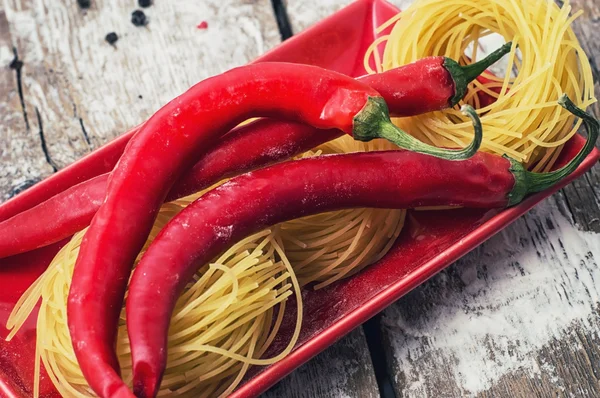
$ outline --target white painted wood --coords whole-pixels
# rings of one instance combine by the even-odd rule
[[[585,351],[576,334],[592,336],[600,332],[597,309],[600,302],[600,270],[597,263],[600,258],[600,234],[576,230],[568,210],[558,198],[550,198],[511,226],[386,310],[383,323],[398,388],[406,397],[435,396],[444,392],[449,396],[472,396],[500,386],[505,376],[513,377],[516,372],[534,381],[544,376],[548,382],[532,386],[527,392],[531,395],[554,387],[568,391],[578,384],[585,383],[589,372],[598,368],[598,363],[576,368],[582,375],[576,377],[561,370],[557,361],[571,351]],[[549,355],[543,351],[556,341],[565,341],[563,350]],[[592,391],[600,393],[597,383]]]
[[[3,0],[0,21],[2,25],[0,43],[0,60],[3,75],[2,88],[9,98],[10,108],[0,109],[4,127],[10,119],[9,128],[3,127],[0,134],[0,198],[6,197],[14,187],[28,179],[43,177],[52,172],[40,149],[36,108],[39,112],[50,157],[60,169],[98,146],[145,120],[162,105],[200,80],[252,60],[278,43],[279,35],[269,0],[155,1],[155,5],[144,10],[149,20],[147,27],[136,27],[130,21],[132,11],[136,9],[136,1],[94,0],[90,9],[81,11],[76,1],[32,0]],[[21,113],[14,71],[5,67],[11,62],[13,45],[24,63],[22,71],[23,92],[30,130],[25,130],[23,122],[18,120]],[[104,36],[113,30],[121,37],[114,47],[105,42]],[[202,21],[208,21],[208,29],[202,31],[196,27]],[[89,137],[89,145],[83,133],[81,121]]]
[[[36,181],[53,171],[49,164],[45,160],[36,133],[27,130],[17,86],[16,71],[9,66],[14,58],[9,30],[9,26],[4,9],[0,9],[0,70],[0,201],[28,181]]]
[[[330,15],[351,3],[351,0],[325,0],[321,1],[315,0],[306,1],[298,0],[286,0],[289,18],[293,28],[293,33],[298,33],[322,19]],[[414,0],[391,0],[390,3],[401,9],[408,7]]]

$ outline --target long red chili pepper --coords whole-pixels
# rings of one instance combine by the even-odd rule
[[[598,122],[577,107],[567,98],[561,98],[560,104],[584,120],[589,133],[586,145],[568,165],[554,172],[543,174],[529,172],[520,163],[505,157],[479,152],[471,159],[455,162],[406,151],[390,151],[324,156],[283,163],[240,176],[205,194],[171,220],[152,243],[135,270],[131,283],[127,303],[127,322],[133,360],[134,391],[138,397],[153,397],[157,392],[166,363],[168,326],[176,300],[199,266],[208,262],[233,243],[271,225],[304,216],[335,210],[358,207],[395,208],[448,205],[489,208],[510,206],[519,202],[529,193],[541,191],[551,186],[573,171],[592,150],[598,135]]]
[[[202,156],[194,168],[174,185],[166,200],[172,200],[194,193],[210,186],[222,179],[293,157],[343,134],[340,130],[332,130],[327,133],[301,123],[267,120],[263,120],[238,128],[226,135],[223,141]],[[466,85],[488,67],[510,51],[511,45],[508,43],[477,63],[463,67],[457,66],[456,62],[445,57],[428,57],[413,63],[378,74],[357,78],[380,93],[388,105],[392,116],[407,116],[442,109],[456,105],[466,91]],[[88,226],[104,199],[109,175],[104,174],[74,186],[29,209],[0,207],[0,220],[18,210],[22,212],[0,223],[0,258],[28,251],[57,242]]]
[[[103,398],[127,391],[118,373],[119,366],[114,349],[119,314],[131,268],[150,231],[157,212],[175,181],[194,164],[195,156],[236,125],[250,117],[276,117],[299,121],[323,129],[339,129],[359,140],[368,141],[375,138],[384,138],[404,148],[448,159],[461,159],[471,157],[480,144],[480,135],[464,150],[451,150],[433,147],[420,142],[391,123],[385,102],[377,92],[363,83],[338,73],[311,66],[285,63],[263,63],[238,68],[201,82],[162,108],[144,124],[130,142],[110,177],[106,198],[94,217],[82,243],[75,267],[68,300],[68,323],[75,353],[82,371],[91,388]]]
[[[454,106],[460,101],[466,92],[468,83],[476,78],[482,81],[486,79],[480,74],[509,52],[511,48],[511,41],[476,63],[465,66],[457,65],[456,61],[445,57],[427,57],[410,64],[379,74],[360,77],[359,79],[375,88],[386,100],[392,114],[396,116],[410,116]],[[37,205],[70,187],[63,183],[42,189],[37,186],[33,186],[18,196],[18,200],[10,200],[0,206],[0,220],[1,222]],[[126,144],[139,128],[139,126],[134,128],[117,139],[118,150],[109,158],[102,159],[106,167],[112,168],[116,163]],[[99,174],[83,174],[79,173],[80,183]]]
[[[223,179],[295,156],[343,134],[340,130],[319,130],[305,124],[263,118],[247,125],[236,128],[222,139],[217,146],[200,156],[200,160],[173,186],[166,200],[174,200],[202,190]],[[0,223],[0,258],[28,251],[57,242],[72,235],[88,226],[105,198],[109,177],[106,173],[74,186],[36,206]]]

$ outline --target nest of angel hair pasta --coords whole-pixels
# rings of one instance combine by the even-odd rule
[[[576,132],[582,121],[574,122],[574,116],[557,104],[563,93],[573,99],[577,106],[584,109],[595,102],[593,77],[589,61],[571,27],[572,23],[583,11],[570,14],[571,8],[568,0],[560,7],[552,0],[497,0],[475,1],[443,0],[417,0],[400,14],[383,24],[378,30],[381,32],[393,26],[390,34],[382,37],[372,45],[365,59],[365,66],[373,72],[372,64],[378,72],[413,62],[426,56],[444,55],[465,64],[476,61],[483,47],[491,51],[504,42],[513,41],[512,49],[502,70],[484,74],[484,78],[474,81],[461,104],[455,108],[407,118],[396,119],[395,123],[421,140],[440,147],[462,147],[472,140],[473,134],[470,122],[459,111],[460,105],[465,102],[478,109],[484,133],[482,150],[507,155],[522,162],[534,171],[549,171],[558,157],[563,146]],[[378,46],[384,42],[385,47],[382,58]],[[484,104],[480,98],[488,98]]]
[[[299,287],[276,237],[269,229],[252,236],[234,245],[211,264],[202,267],[177,303],[169,331],[169,351],[167,365],[159,396],[176,394],[183,397],[208,397],[225,396],[234,390],[252,364],[266,365],[277,361],[291,351],[299,332],[299,321],[292,340],[286,349],[274,358],[260,359],[278,332],[285,309],[286,301],[294,292],[299,293]],[[87,384],[76,361],[67,325],[67,298],[74,265],[85,230],[76,234],[54,259],[48,269],[28,290],[17,304],[6,325],[12,330],[9,339],[17,332],[41,297],[41,303],[37,323],[37,331],[34,396],[39,396],[40,361],[57,389],[64,397],[91,397],[95,396]],[[131,358],[123,309],[118,335],[117,352],[125,382],[131,382]],[[164,204],[152,230],[147,246],[169,220],[183,208],[179,203]],[[300,301],[298,314],[302,314]]]

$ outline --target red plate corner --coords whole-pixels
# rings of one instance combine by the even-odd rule
[[[293,352],[280,362],[265,368],[253,368],[248,378],[231,396],[237,398],[256,396],[378,312],[504,228],[538,203],[590,169],[600,157],[598,149],[589,155],[576,172],[551,190],[532,196],[517,206],[506,210],[475,210],[465,209],[439,212],[409,212],[406,225],[394,247],[385,258],[356,275],[318,291],[305,291],[303,295],[305,306],[304,322],[300,338]],[[398,9],[383,0],[359,0],[283,43],[254,62],[279,61],[314,64],[354,76],[364,75],[363,54],[376,37],[375,28],[397,13]],[[79,182],[112,170],[131,135],[130,131],[8,201],[0,206],[0,221],[33,206]],[[35,350],[35,320],[33,315],[11,343],[4,342],[7,331],[4,326],[0,328],[0,396],[10,398],[32,396],[34,354]],[[43,271],[62,244],[58,244],[21,255],[0,260],[0,323],[4,325],[16,301],[24,291]],[[275,352],[286,344],[293,329],[295,314],[290,311],[286,318],[281,332],[270,351]],[[561,155],[562,162],[566,162],[582,147],[584,139],[576,135],[567,145]],[[41,396],[45,398],[59,396],[46,376],[41,382]]]

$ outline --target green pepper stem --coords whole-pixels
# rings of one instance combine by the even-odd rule
[[[504,155],[511,163],[510,172],[514,175],[515,181],[513,188],[508,196],[508,206],[514,205],[522,201],[527,194],[539,192],[551,187],[576,170],[581,163],[594,148],[598,136],[599,124],[597,120],[589,114],[579,108],[564,94],[558,102],[561,106],[576,116],[582,119],[588,133],[586,143],[577,155],[563,167],[555,171],[544,173],[537,173],[528,171],[520,162],[508,156]]]
[[[444,61],[444,66],[448,71],[452,78],[455,84],[455,94],[450,101],[450,106],[455,106],[463,98],[467,91],[468,84],[474,80],[492,65],[502,58],[502,57],[510,52],[512,47],[512,42],[508,42],[481,60],[477,62],[464,66],[460,65],[457,61],[446,57]]]
[[[463,160],[472,157],[478,150],[481,144],[483,132],[481,122],[476,112],[471,106],[467,105],[463,106],[461,111],[471,119],[474,127],[474,137],[471,143],[466,147],[462,149],[453,149],[439,148],[422,142],[396,126],[390,120],[386,105],[382,98],[375,97],[371,97],[364,108],[354,119],[354,126],[353,135],[356,140],[365,141],[369,141],[376,138],[382,138],[387,140],[404,149],[437,157],[448,160]]]
[[[558,101],[561,106],[576,116],[582,119],[586,128],[588,134],[587,139],[585,144],[578,154],[568,163],[560,169],[551,172],[543,173],[537,173],[526,171],[526,177],[528,181],[528,192],[530,193],[542,191],[552,186],[576,170],[577,168],[594,148],[599,134],[599,123],[592,115],[579,108],[569,99],[567,95],[563,95]]]

